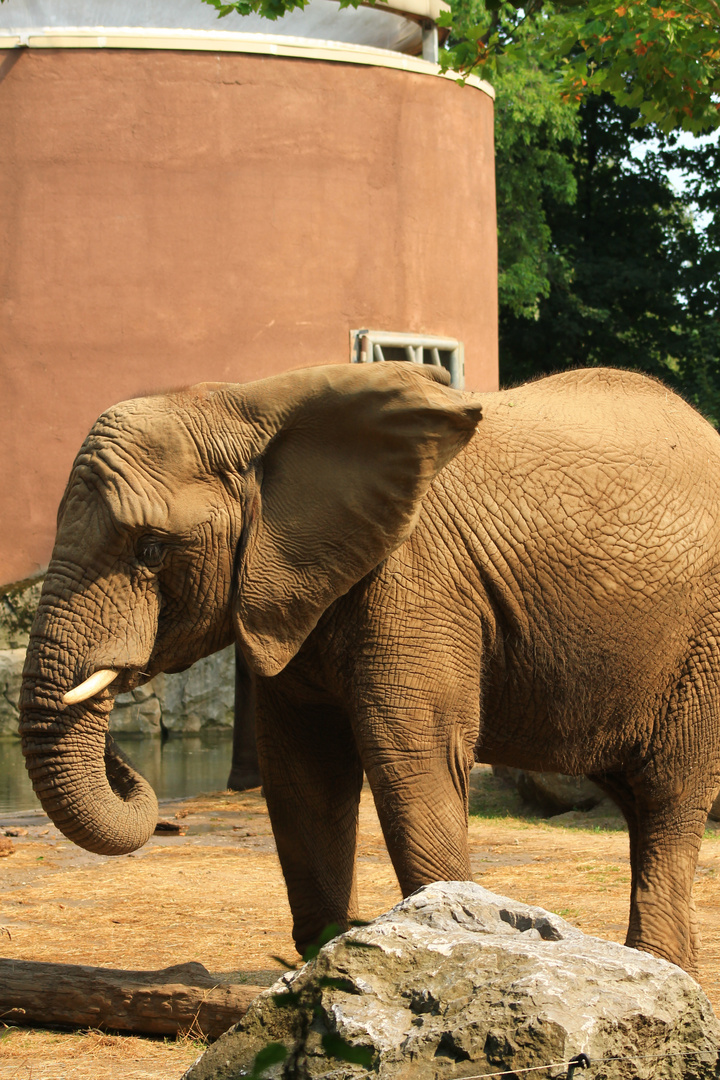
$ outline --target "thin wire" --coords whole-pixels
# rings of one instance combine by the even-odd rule
[[[491,1080],[491,1078],[497,1078],[554,1068],[574,1066],[578,1068],[584,1068],[588,1066],[580,1066],[575,1058],[568,1061],[551,1063],[537,1066],[512,1069],[500,1072],[477,1074],[461,1078],[461,1080]],[[645,1060],[667,1058],[696,1056],[713,1054],[713,1050],[695,1050],[697,1051],[678,1052],[648,1055],[626,1055],[610,1056],[592,1060],[590,1068],[608,1061],[635,1060]]]
[[[597,1059],[598,1063],[615,1060],[657,1060],[663,1058],[683,1057],[707,1055],[711,1055],[715,1052],[707,1048],[706,1050],[700,1050],[681,1052],[676,1052],[648,1055],[634,1055],[631,1057],[627,1055],[610,1056]],[[715,1053],[716,1058],[718,1053]]]
[[[577,1065],[577,1062],[571,1060],[567,1061],[547,1064],[538,1066],[513,1069],[500,1072],[479,1074],[467,1077],[462,1077],[462,1080],[489,1080],[489,1078],[495,1078],[502,1077],[524,1073],[559,1067],[567,1067],[571,1065]]]

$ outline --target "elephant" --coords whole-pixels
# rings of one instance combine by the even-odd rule
[[[232,761],[227,783],[227,789],[235,791],[244,791],[261,785],[261,778],[257,750],[255,726],[255,684],[253,672],[249,668],[236,641],[235,646],[235,684]]]
[[[153,791],[107,734],[112,696],[236,642],[254,684],[258,750],[264,790],[292,911],[294,937],[300,952],[330,923],[346,928],[358,915],[355,857],[359,797],[366,775],[403,895],[435,880],[470,879],[467,834],[469,773],[474,761],[590,777],[617,801],[628,823],[632,877],[627,943],[695,971],[698,940],[691,888],[705,821],[720,781],[720,577],[720,440],[709,424],[661,383],[637,373],[599,368],[564,372],[509,390],[477,394],[452,390],[439,369],[398,362],[308,367],[246,384],[207,383],[119,404],[99,417],[79,452],[60,506],[56,541],[28,648],[21,700],[21,732],[27,768],[44,809],[67,837],[91,851],[118,855],[139,848],[153,832],[158,808]]]

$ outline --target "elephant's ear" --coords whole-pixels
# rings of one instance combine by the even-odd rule
[[[432,368],[424,369],[401,363],[322,367],[297,371],[246,386],[242,413],[266,434],[256,473],[258,479],[243,551],[238,561],[234,617],[237,639],[252,668],[261,675],[275,675],[291,660],[328,606],[376,566],[409,536],[417,521],[421,501],[434,477],[471,438],[482,412],[477,400],[441,385]]]

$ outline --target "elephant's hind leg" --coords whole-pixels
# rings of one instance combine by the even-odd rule
[[[698,939],[691,890],[706,815],[693,813],[690,806],[677,805],[672,797],[659,806],[655,802],[657,791],[652,797],[641,782],[638,791],[623,774],[592,774],[591,779],[604,789],[620,807],[628,824],[632,878],[629,922],[625,945],[646,951],[675,963],[694,974]]]
[[[293,934],[299,953],[319,938],[325,928],[334,924],[345,930],[357,915],[355,860],[359,803],[363,773],[349,721],[341,709],[325,701],[297,701],[297,695],[283,693],[283,675],[269,682],[259,680],[257,700],[257,745],[266,799],[293,916]]]
[[[660,808],[650,805],[641,792],[638,802],[638,821],[630,916],[626,944],[645,950],[677,964],[695,974],[698,936],[692,892],[693,882],[710,800],[703,797],[691,796],[684,800],[672,800]]]
[[[626,944],[652,953],[695,973],[698,936],[692,890],[697,861],[709,811],[720,777],[716,693],[699,674],[699,665],[690,658],[658,726],[655,741],[661,748],[640,769],[594,777],[618,802],[629,825],[632,880],[630,916]]]

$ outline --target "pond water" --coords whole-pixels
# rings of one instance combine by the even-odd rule
[[[204,792],[226,789],[232,754],[232,732],[228,730],[174,738],[114,736],[118,743],[153,787],[159,799],[181,798]],[[19,739],[0,737],[0,814],[40,808],[25,767]]]

